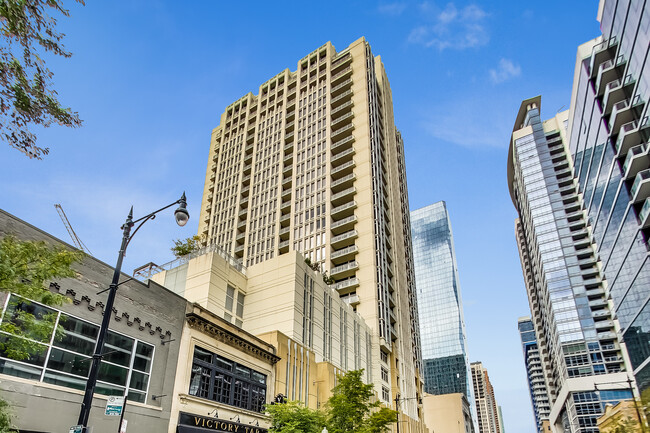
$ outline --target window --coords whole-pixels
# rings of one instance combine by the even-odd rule
[[[382,387],[382,399],[385,401],[390,401],[390,393],[388,388],[384,387]]]
[[[384,382],[388,382],[388,370],[384,367],[382,365],[381,370],[381,377]]]
[[[196,346],[194,352],[194,356],[189,389],[189,394],[249,410],[261,412],[266,400],[266,380],[267,376],[263,374]]]
[[[42,350],[26,359],[19,361],[7,358],[5,353],[0,352],[0,373],[26,378],[52,384],[83,390],[88,376],[99,330],[99,326],[65,314],[55,309],[47,307],[12,294],[9,299],[1,321],[21,327],[17,315],[22,311],[28,312],[34,315],[37,321],[43,319],[45,315],[51,315],[65,332],[61,337],[51,334],[38,339]],[[105,355],[100,364],[96,392],[105,395],[124,395],[127,391],[129,400],[145,403],[153,357],[154,346],[109,330],[106,337],[104,349]],[[0,339],[4,341],[10,338],[10,334],[0,331]]]

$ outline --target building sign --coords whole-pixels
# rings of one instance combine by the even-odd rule
[[[205,433],[205,429],[222,433],[267,433],[267,429],[253,425],[238,423],[226,420],[191,414],[181,412],[179,415],[179,424],[177,430],[178,433]]]

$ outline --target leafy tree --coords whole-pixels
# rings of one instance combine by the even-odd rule
[[[269,414],[271,418],[271,426],[268,432],[275,433],[321,433],[325,420],[324,416],[320,411],[308,408],[298,401],[289,401],[285,403],[269,405],[265,407],[265,412]]]
[[[327,418],[327,425],[329,433],[380,433],[385,432],[390,424],[397,421],[397,412],[386,407],[382,407],[379,401],[371,401],[374,395],[372,384],[364,384],[361,378],[364,370],[348,371],[345,375],[338,375],[338,385],[332,390],[333,394],[326,404]]]
[[[0,0],[0,137],[13,147],[24,153],[29,157],[40,159],[49,153],[49,149],[37,146],[35,134],[29,130],[30,125],[41,125],[47,127],[54,123],[70,127],[80,127],[82,122],[76,112],[62,106],[58,100],[57,92],[51,88],[53,74],[46,66],[42,56],[48,53],[70,58],[71,53],[65,50],[61,42],[64,35],[56,30],[57,19],[49,15],[50,10],[68,17],[69,11],[63,8],[61,0]],[[74,0],[82,4],[84,0]]]
[[[198,234],[193,236],[185,239],[179,239],[173,240],[175,246],[171,248],[172,253],[178,258],[192,253],[200,249],[202,245],[201,238]]]
[[[11,420],[10,408],[8,402],[0,398],[0,433],[15,433],[18,431],[13,428]]]
[[[0,350],[8,357],[19,360],[23,360],[40,354],[44,347],[33,341],[46,341],[53,332],[56,315],[39,312],[32,308],[29,299],[48,305],[59,305],[69,301],[67,297],[49,290],[47,285],[51,280],[76,276],[76,272],[70,267],[73,263],[81,260],[84,256],[83,252],[67,250],[61,247],[51,246],[44,242],[28,241],[20,241],[12,236],[6,236],[0,240],[0,292],[12,292],[26,299],[10,304],[6,311],[0,329],[11,335],[4,335],[0,341]],[[64,334],[62,327],[57,327],[55,337],[60,337]]]

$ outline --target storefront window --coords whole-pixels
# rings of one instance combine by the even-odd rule
[[[197,346],[194,352],[194,359],[190,381],[189,394],[249,410],[261,412],[266,399],[266,380],[267,376],[254,370],[212,353]]]
[[[55,337],[54,330],[47,336],[41,335],[30,338],[17,337],[0,330],[0,341],[6,341],[10,338],[35,342],[40,349],[25,359],[18,361],[10,358],[8,353],[0,351],[0,373],[39,381],[81,390],[85,388],[100,326],[65,314],[60,311],[22,298],[12,294],[9,298],[0,321],[0,325],[9,323],[20,328],[20,312],[32,313],[37,321],[45,317],[53,317],[64,333]],[[105,355],[100,364],[96,393],[108,395],[123,395],[127,392],[129,401],[145,402],[152,363],[154,346],[108,330],[104,348]]]

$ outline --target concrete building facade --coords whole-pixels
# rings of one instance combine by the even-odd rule
[[[478,429],[479,433],[501,433],[501,425],[499,421],[498,405],[495,398],[494,391],[489,379],[487,369],[483,367],[482,362],[471,362],[471,369],[474,392],[478,422]]]
[[[206,246],[217,245],[247,268],[281,256],[298,252],[328,277],[339,297],[346,299],[371,329],[369,373],[378,395],[388,404],[398,395],[411,398],[400,406],[412,420],[420,419],[418,403],[421,392],[421,357],[402,138],[394,123],[391,91],[381,58],[374,56],[367,41],[361,38],[339,53],[329,42],[299,60],[296,71],[284,70],[261,85],[257,94],[249,93],[226,107],[219,124],[212,132],[199,229]]]
[[[470,409],[470,405],[464,393],[450,393],[439,395],[434,395],[425,393],[423,398],[424,418],[427,427],[431,433],[471,433],[475,431],[473,427],[473,417]]]

